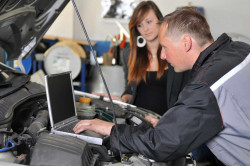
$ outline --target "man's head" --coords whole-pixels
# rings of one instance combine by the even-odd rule
[[[183,7],[165,16],[161,22],[161,25],[159,33],[159,40],[162,47],[161,58],[166,59],[174,68],[176,72],[180,72],[188,70],[192,68],[200,53],[213,42],[213,38],[211,34],[209,26],[205,18],[196,10],[190,7]]]

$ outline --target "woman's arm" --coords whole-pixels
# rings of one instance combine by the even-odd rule
[[[132,95],[132,88],[130,84],[128,84],[128,70],[129,70],[128,66],[128,62],[130,50],[131,49],[127,48],[125,49],[124,50],[124,54],[123,52],[122,60],[124,75],[125,85],[125,89],[121,96],[123,97],[125,95]]]

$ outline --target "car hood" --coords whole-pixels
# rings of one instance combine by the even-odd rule
[[[23,58],[27,58],[35,48],[46,32],[70,0],[0,0],[0,45],[7,53],[7,60],[12,60],[17,59],[21,54]]]

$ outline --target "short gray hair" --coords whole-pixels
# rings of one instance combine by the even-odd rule
[[[204,16],[199,12],[195,9],[191,7],[181,7],[183,8],[179,8],[175,11],[167,15],[161,20],[161,24],[166,23],[168,26],[167,30],[166,35],[174,39],[179,39],[182,35],[187,34],[194,38],[201,47],[205,45],[207,43],[213,41],[213,38],[210,31],[210,28]]]

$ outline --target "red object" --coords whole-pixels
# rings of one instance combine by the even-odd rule
[[[125,48],[126,44],[126,37],[123,33],[123,39],[120,44],[120,48]],[[119,36],[120,36],[120,35],[119,34]]]

